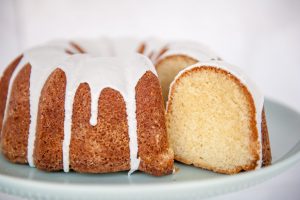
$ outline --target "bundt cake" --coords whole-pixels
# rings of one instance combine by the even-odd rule
[[[105,43],[100,47],[94,49],[91,54],[81,54],[89,50],[87,41],[83,46],[79,43],[53,42],[44,46],[34,48],[22,54],[11,63],[5,71],[1,79],[0,92],[1,130],[1,147],[3,155],[13,163],[27,163],[40,169],[48,171],[54,171],[63,170],[67,172],[71,169],[78,172],[91,173],[103,173],[130,170],[129,174],[138,170],[157,176],[173,173],[173,152],[169,147],[165,123],[164,108],[160,85],[154,66],[147,57],[133,52],[120,57],[118,53],[105,51]],[[99,56],[95,56],[100,50],[104,52]],[[115,55],[115,57],[102,57]]]
[[[8,66],[0,80],[0,115],[1,147],[3,155],[13,163],[25,163],[47,171],[72,170],[85,173],[103,173],[129,170],[128,174],[138,170],[157,176],[173,173],[174,155],[175,160],[220,173],[233,174],[245,170],[256,169],[271,164],[271,153],[262,95],[252,82],[238,69],[222,61],[218,55],[205,46],[194,42],[185,42],[181,41],[167,42],[152,38],[144,41],[130,38],[111,39],[106,37],[92,40],[78,40],[74,42],[56,41],[27,51],[18,57]],[[165,114],[164,105],[165,101],[167,106]]]
[[[263,107],[264,100],[262,95],[252,82],[238,69],[230,65],[220,61],[215,61],[204,63],[198,63],[190,66],[181,71],[171,83],[169,97],[166,110],[167,122],[167,128],[169,136],[170,144],[174,151],[175,159],[184,163],[226,174],[232,174],[244,171],[256,169],[271,164],[271,154],[265,115]]]

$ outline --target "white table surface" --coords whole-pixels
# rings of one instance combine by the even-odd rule
[[[258,85],[267,96],[300,111],[300,1],[294,0],[263,1],[259,0],[247,1],[229,0],[225,1],[211,0],[200,1],[194,0],[180,0],[164,1],[154,0],[150,1],[134,0],[117,1],[93,0],[78,1],[66,0],[46,0],[42,1],[32,0],[23,1],[13,0],[0,0],[0,72],[19,53],[23,50],[32,46],[52,39],[63,38],[96,37],[103,35],[116,36],[136,36],[142,38],[154,36],[172,39],[191,39],[206,43],[221,55],[223,59],[244,69]],[[288,170],[270,180],[245,190],[212,198],[216,200],[221,199],[270,199],[275,200],[283,199],[296,200],[300,199],[300,162]],[[0,199],[15,200],[19,198],[0,193]]]

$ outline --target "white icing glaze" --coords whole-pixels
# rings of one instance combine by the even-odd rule
[[[239,68],[222,61],[208,61],[210,62],[198,63],[194,64],[180,71],[174,79],[170,85],[169,96],[168,100],[169,99],[171,94],[171,90],[172,90],[174,86],[176,81],[182,74],[195,68],[200,68],[204,66],[208,66],[222,69],[230,73],[240,80],[240,82],[246,86],[250,93],[253,99],[256,113],[255,114],[256,125],[258,137],[258,141],[259,145],[260,145],[258,155],[259,153],[259,159],[257,162],[256,170],[257,169],[261,168],[262,164],[262,133],[261,126],[262,118],[262,114],[264,102],[264,97],[261,92],[252,80],[248,78],[244,72]],[[166,112],[168,112],[169,102],[167,102],[166,108]]]
[[[82,49],[90,55],[95,56],[113,56],[113,51],[110,38],[102,37],[101,38],[93,39],[79,39],[75,40],[75,43],[79,45]]]
[[[76,44],[77,44],[90,55],[106,57],[111,56],[115,57],[118,56],[123,56],[133,54],[131,53],[136,52],[141,42],[137,39],[128,37],[120,38],[113,38],[115,39],[104,37],[100,37],[102,38],[94,39],[79,39],[75,40]]]
[[[138,39],[129,37],[124,37],[120,38],[115,38],[111,39],[112,44],[113,48],[113,55],[116,56],[123,56],[131,54],[134,52],[137,52],[138,49],[141,43],[142,42]]]
[[[50,48],[50,47],[63,49],[64,51],[68,50],[72,52],[73,53],[81,53],[77,51],[79,50],[77,49],[73,46],[72,46],[68,40],[58,39],[60,40],[53,40],[47,43],[42,47],[45,47]]]
[[[137,130],[136,111],[135,86],[146,71],[151,71],[157,76],[155,69],[152,63],[149,59],[142,55],[134,53],[130,55],[115,57],[95,57],[91,55],[81,54],[70,55],[65,52],[65,44],[59,43],[59,45],[53,43],[47,46],[34,48],[24,53],[21,61],[14,72],[8,88],[8,99],[11,95],[11,88],[16,76],[26,63],[31,63],[30,86],[30,123],[28,139],[28,147],[27,158],[30,166],[34,167],[33,155],[36,129],[36,124],[39,100],[42,88],[48,77],[56,68],[60,68],[65,72],[67,81],[66,89],[65,106],[64,136],[63,147],[63,164],[65,173],[69,171],[69,148],[71,137],[72,113],[74,97],[77,89],[80,83],[88,83],[91,91],[91,117],[90,122],[93,126],[97,124],[98,110],[98,100],[101,92],[104,88],[109,87],[119,91],[123,97],[126,105],[129,137],[130,159],[130,168],[129,175],[138,169],[140,160],[137,156],[138,154]],[[9,99],[6,101],[6,108],[4,118],[6,121],[8,106]],[[99,53],[97,49],[94,54]]]
[[[53,70],[58,67],[58,63],[70,56],[65,53],[63,48],[56,48],[46,47],[44,48],[39,48],[31,50],[24,53],[24,59],[26,59],[31,66],[30,81],[30,88],[29,92],[30,98],[30,122],[28,140],[28,147],[27,156],[28,162],[30,166],[34,166],[33,155],[35,138],[36,134],[37,117],[39,101],[42,88],[47,79]]]

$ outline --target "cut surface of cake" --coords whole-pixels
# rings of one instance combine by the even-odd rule
[[[230,65],[223,62],[209,62],[207,63],[197,63],[181,71],[175,78],[170,87],[169,98],[167,104],[167,127],[169,136],[170,144],[174,151],[175,159],[181,162],[217,172],[221,173],[232,174],[244,171],[256,169],[271,164],[271,154],[265,115],[263,108],[263,97],[252,82],[238,69]]]
[[[79,45],[68,43],[52,43],[52,44],[34,48],[27,51],[13,62],[7,69],[1,79],[1,98],[0,105],[3,121],[1,135],[1,149],[5,157],[12,162],[19,163],[27,163],[40,169],[49,171],[70,170],[87,173],[101,173],[130,170],[129,174],[137,170],[158,176],[169,174],[173,172],[173,152],[169,147],[165,123],[164,108],[160,85],[155,69],[151,61],[143,55],[132,53],[125,56],[106,57],[81,54],[87,50]]]

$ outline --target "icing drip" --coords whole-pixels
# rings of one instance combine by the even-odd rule
[[[29,51],[24,54],[24,58],[31,64],[30,83],[29,97],[30,103],[30,122],[28,140],[28,146],[27,157],[29,165],[33,167],[34,165],[33,157],[34,145],[36,133],[37,119],[39,100],[42,88],[47,79],[53,70],[57,67],[57,63],[62,60],[66,58],[66,55],[63,49],[49,48],[38,48],[38,50],[33,50]]]
[[[60,64],[60,68],[67,74],[67,82],[65,106],[65,132],[63,144],[63,149],[64,171],[69,172],[69,148],[71,137],[72,107],[76,91],[80,83],[84,83],[85,82],[89,84],[91,92],[91,117],[90,121],[91,125],[97,125],[98,109],[98,101],[100,94],[103,89],[108,87],[116,90],[120,92],[124,99],[126,107],[128,125],[130,156],[130,164],[131,168],[129,174],[138,169],[139,165],[138,151],[137,132],[136,110],[135,87],[138,81],[145,72],[149,70],[156,74],[154,67],[148,59],[142,55],[134,54],[128,57],[102,57],[98,58],[87,55],[82,55],[78,54],[65,61],[64,63]]]
[[[28,137],[27,158],[28,162],[31,167],[34,167],[33,156],[34,143],[35,139],[36,120],[38,108],[39,99],[41,90],[45,82],[49,75],[53,70],[53,68],[57,61],[65,58],[66,54],[63,48],[55,44],[51,44],[50,46],[44,47],[37,47],[30,50],[24,53],[21,61],[13,73],[11,80],[9,84],[5,111],[4,116],[4,121],[7,118],[8,106],[10,100],[12,85],[16,77],[19,73],[21,69],[26,65],[24,64],[30,63],[31,69],[29,87],[30,117],[30,121]]]
[[[258,137],[258,144],[260,145],[258,155],[259,153],[259,159],[257,162],[256,170],[257,169],[261,168],[262,164],[262,134],[261,132],[262,114],[264,102],[264,97],[253,81],[246,76],[244,72],[240,69],[234,66],[222,61],[210,61],[208,62],[202,63],[197,63],[190,66],[180,71],[174,79],[170,85],[169,96],[170,97],[171,88],[172,88],[176,81],[181,75],[187,71],[191,70],[194,68],[199,68],[204,66],[208,66],[222,69],[230,73],[239,79],[241,83],[245,85],[249,91],[253,99],[255,108],[255,114],[256,126]],[[168,112],[168,101],[166,107],[166,112]]]

